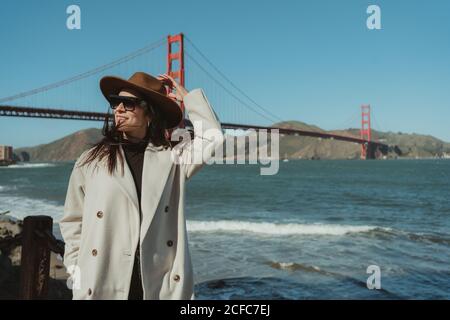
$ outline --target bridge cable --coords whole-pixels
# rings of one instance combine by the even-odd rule
[[[265,108],[260,105],[239,88],[227,77],[204,55],[190,39],[186,36],[185,37],[186,39],[193,47],[214,70],[220,75],[233,87],[237,90],[260,109],[266,112],[274,118],[282,122],[286,121],[282,119]]]
[[[195,60],[186,50],[185,53],[187,56],[189,58],[207,75],[221,87],[229,94],[234,98],[245,106],[261,116],[267,120],[271,122],[275,121],[274,120],[269,118],[265,115],[252,107],[235,95],[229,90],[219,81],[206,70],[202,67],[200,63]]]
[[[109,63],[90,70],[88,71],[69,78],[41,87],[10,96],[6,97],[0,99],[0,104],[21,98],[50,90],[85,78],[109,69],[116,66],[124,63],[135,58],[153,50],[166,43],[167,39],[163,38],[155,42],[133,52],[127,55],[113,61]]]

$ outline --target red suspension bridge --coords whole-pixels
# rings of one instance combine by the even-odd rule
[[[104,121],[108,113],[100,112],[104,105],[103,99],[98,93],[98,79],[106,74],[125,75],[124,77],[138,70],[146,70],[153,74],[167,72],[184,86],[186,81],[186,56],[189,64],[189,84],[204,88],[221,120],[222,129],[242,129],[267,130],[278,129],[280,134],[313,137],[361,144],[361,159],[373,159],[399,149],[393,146],[372,140],[370,106],[364,104],[361,108],[361,128],[359,137],[341,135],[320,131],[289,129],[272,125],[261,125],[251,124],[257,116],[269,123],[282,122],[280,118],[272,112],[258,104],[230,80],[185,36],[181,33],[158,41],[107,64],[67,79],[34,89],[0,99],[0,116],[44,118],[98,121]],[[185,40],[187,40],[195,53],[201,57],[212,70],[211,72],[194,58],[194,54],[190,54],[185,47]],[[164,59],[153,57],[157,51],[161,51],[165,46],[165,66],[161,63]],[[191,122],[185,118],[178,127],[189,127]]]

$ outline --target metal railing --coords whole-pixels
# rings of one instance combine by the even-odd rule
[[[7,236],[0,239],[0,250],[4,254],[8,254],[17,246],[22,246],[21,254],[20,277],[20,298],[25,300],[36,299],[45,299],[48,294],[48,286],[50,275],[50,263],[51,251],[64,257],[64,249],[65,245],[63,241],[56,239],[52,232],[53,220],[50,216],[28,216],[23,221],[23,228],[21,233],[14,236]]]

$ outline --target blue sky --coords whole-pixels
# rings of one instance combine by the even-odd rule
[[[0,38],[2,42],[0,53],[0,98],[70,77],[106,63],[170,34],[185,33],[228,77],[251,97],[284,120],[298,120],[316,125],[325,129],[342,129],[349,126],[348,119],[359,113],[359,106],[364,103],[371,103],[375,119],[374,128],[386,131],[429,134],[450,142],[449,120],[450,116],[450,0],[423,1],[411,0],[381,1],[346,0],[338,1],[236,1],[159,1],[32,1],[2,0],[0,7]],[[83,128],[100,127],[100,123],[91,122],[0,117],[0,143],[20,147],[46,143]],[[67,30],[66,25],[66,7],[75,3],[81,7],[81,30]],[[366,8],[372,4],[380,5],[382,30],[368,30],[366,26]]]

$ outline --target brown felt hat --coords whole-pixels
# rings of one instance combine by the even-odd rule
[[[117,95],[123,90],[132,89],[141,94],[145,100],[146,100],[161,112],[162,116],[165,118],[168,129],[178,126],[183,118],[183,113],[177,102],[167,96],[167,91],[163,82],[152,76],[143,72],[136,72],[127,80],[112,76],[105,76],[100,81],[100,88],[107,101],[110,94]]]

